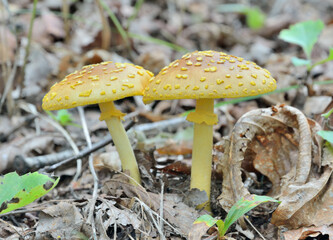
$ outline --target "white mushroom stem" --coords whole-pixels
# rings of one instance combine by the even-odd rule
[[[215,124],[217,120],[217,117],[214,113],[214,99],[198,99],[196,105],[195,112],[190,113],[186,119],[194,123],[194,131],[193,144],[192,157],[191,180],[191,188],[197,188],[200,190],[204,190],[207,194],[209,200],[210,198],[211,179],[212,165],[212,156],[213,134],[213,124]]]
[[[119,155],[122,165],[123,170],[128,171],[130,175],[134,180],[130,179],[130,182],[135,185],[141,184],[141,180],[139,171],[136,159],[131,145],[125,130],[121,121],[125,114],[120,111],[116,109],[113,102],[109,102],[105,103],[100,103],[99,106],[101,111],[101,115],[100,120],[104,120],[106,123],[113,140],[115,146]]]

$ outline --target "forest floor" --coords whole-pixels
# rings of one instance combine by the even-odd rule
[[[297,239],[333,240],[333,155],[330,151],[332,146],[321,138],[316,132],[331,129],[333,116],[327,119],[321,116],[333,108],[333,60],[310,68],[301,64],[293,64],[293,58],[312,60],[310,66],[333,54],[333,1],[327,1],[229,1],[163,1],[108,1],[39,0],[34,15],[34,1],[14,0],[0,2],[0,74],[0,175],[15,171],[21,174],[36,171],[60,178],[58,185],[47,194],[25,207],[0,215],[0,239],[218,239],[217,228],[193,224],[196,219],[207,213],[204,209],[195,209],[207,197],[204,192],[190,189],[191,160],[193,136],[193,125],[185,119],[186,112],[195,108],[196,100],[190,99],[157,101],[145,105],[138,96],[115,101],[116,107],[126,114],[124,122],[141,172],[142,187],[129,184],[127,174],[120,171],[121,165],[117,151],[111,142],[106,124],[99,120],[100,111],[97,105],[86,106],[82,116],[76,107],[60,112],[42,110],[42,99],[52,85],[86,65],[109,61],[139,65],[157,75],[163,67],[189,52],[207,50],[220,51],[252,61],[271,72],[277,83],[277,90],[269,94],[248,98],[216,99],[215,111],[219,120],[213,128],[214,141],[211,195],[210,203],[213,217],[224,220],[235,200],[250,194],[265,195],[278,199],[280,203],[264,203],[255,208],[230,227],[224,239]],[[320,20],[325,24],[309,57],[300,46],[286,42],[279,37],[280,32],[293,24],[311,20]],[[90,150],[82,125],[82,119],[86,122],[94,150]],[[99,178],[94,192],[94,177],[89,168],[89,157]],[[79,153],[83,168],[78,172],[77,163]],[[305,28],[304,37],[312,30]]]

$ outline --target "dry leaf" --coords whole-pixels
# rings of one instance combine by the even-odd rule
[[[333,240],[333,226],[328,227],[327,225],[325,225],[318,227],[314,227],[302,228],[294,230],[290,230],[283,233],[285,240],[303,240],[308,239],[308,237],[314,238],[321,234],[323,235],[327,235],[329,236],[329,240]]]
[[[66,202],[60,202],[59,204],[49,207],[42,211],[39,216],[39,223],[36,230],[36,238],[39,239],[45,238],[50,239],[50,235],[54,239],[59,239],[59,237],[62,239],[73,239],[76,234],[81,231],[82,226],[84,221],[82,216],[78,208],[74,205],[70,203]]]
[[[96,215],[95,220],[98,231],[100,234],[99,239],[103,240],[107,240],[111,237],[107,233],[108,228],[113,229],[115,225],[118,228],[122,226],[121,234],[123,235],[127,232],[129,236],[134,229],[139,229],[141,223],[136,214],[126,208],[120,209],[114,206],[116,202],[111,200],[99,199],[103,202],[98,206],[96,208]]]
[[[333,216],[333,209],[322,209],[320,198],[329,192],[330,187],[327,183],[332,173],[333,157],[324,149],[324,155],[321,154],[321,141],[315,133],[321,129],[317,123],[306,118],[303,113],[295,108],[287,106],[280,106],[267,109],[253,110],[244,115],[236,124],[229,139],[225,139],[220,145],[224,152],[220,153],[223,169],[223,191],[220,202],[224,209],[229,210],[233,203],[241,197],[250,194],[244,186],[241,177],[241,167],[242,161],[253,161],[253,166],[260,172],[268,177],[273,184],[270,194],[282,201],[273,215],[272,222],[279,225],[287,225],[294,228],[316,224],[315,216],[320,215]],[[331,223],[333,219],[323,218]]]
[[[157,151],[159,154],[176,155],[184,155],[191,154],[192,152],[192,142],[186,141],[177,142],[172,140],[168,140],[167,142],[166,140],[165,146],[162,147],[157,149]]]
[[[114,149],[111,151],[103,153],[98,153],[94,154],[94,159],[93,163],[94,167],[97,171],[99,171],[103,169],[108,169],[111,171],[121,171],[121,162],[119,158],[118,152]]]
[[[183,161],[177,161],[166,166],[162,168],[159,168],[160,171],[170,174],[183,174],[190,175],[191,171],[191,164],[190,162],[186,160],[181,160]]]
[[[1,37],[0,46],[0,63],[3,63],[7,61],[12,61],[14,58],[14,53],[17,47],[17,42],[15,37],[9,29],[5,26],[0,26],[0,33]]]
[[[188,232],[192,224],[199,216],[198,212],[193,208],[188,207],[183,201],[182,197],[174,194],[164,194],[163,209],[164,215],[164,219],[174,226],[175,229],[184,237],[188,235]],[[160,195],[158,194],[147,192],[141,187],[137,187],[127,183],[115,180],[110,180],[105,183],[105,187],[109,190],[105,190],[111,195],[118,194],[122,190],[125,195],[130,198],[137,197],[158,214],[160,210]]]

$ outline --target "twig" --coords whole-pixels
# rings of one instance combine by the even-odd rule
[[[48,118],[44,116],[39,114],[39,118],[49,123],[54,126],[57,130],[61,132],[68,142],[73,150],[75,155],[77,155],[79,154],[79,150],[77,146],[72,139],[66,130],[59,124],[50,118]],[[76,174],[73,179],[73,180],[77,178],[75,177],[80,174],[82,169],[82,160],[79,158],[77,158],[77,167]]]
[[[138,14],[140,9],[141,9],[142,5],[143,4],[145,0],[138,0],[137,2],[136,0],[135,6],[135,10],[133,14],[128,18],[127,22],[126,29],[129,29],[131,22],[136,18]]]
[[[164,203],[163,205],[164,193],[164,183],[162,179],[162,178],[160,179],[161,183],[161,187],[160,202],[160,219],[163,219]],[[160,229],[162,229],[163,231],[164,225],[162,220],[161,220],[159,221]]]
[[[4,223],[6,225],[10,228],[14,230],[23,240],[24,238],[24,236],[19,232],[18,231],[16,228],[16,227],[5,221],[0,218],[0,222]]]
[[[22,75],[19,83],[20,89],[22,89],[23,81],[25,73],[25,69],[28,61],[28,59],[30,52],[31,41],[33,28],[34,22],[36,16],[36,12],[37,4],[38,0],[34,0],[33,3],[33,7],[31,15],[29,27],[28,34],[28,41],[26,46],[24,60],[22,68]]]
[[[43,206],[52,203],[56,203],[65,201],[64,200],[65,199],[58,199],[56,200],[50,200],[46,202],[38,203],[38,205],[30,207],[29,209],[22,209],[16,210],[1,214],[1,217],[18,214],[21,214],[34,212],[38,212],[42,211],[48,207],[49,206]],[[86,202],[74,202],[78,200],[76,199],[67,199],[65,200],[67,202],[71,202],[76,206],[82,206],[86,204]],[[79,200],[82,201],[82,200],[83,199]]]
[[[65,42],[68,43],[69,39],[69,33],[70,29],[69,22],[69,14],[70,4],[66,1],[68,0],[62,0],[62,15],[64,23],[65,37]]]
[[[113,143],[112,137],[109,135],[102,140],[94,144],[93,144],[91,148],[88,147],[79,152],[77,155],[73,156],[62,161],[51,166],[50,166],[40,170],[46,172],[51,172],[63,165],[69,163],[69,162],[77,160],[78,158],[82,158],[86,156],[92,152],[94,152],[103,147],[111,143]],[[130,120],[129,124],[125,125],[125,130],[127,130],[132,127],[134,123],[131,121]]]
[[[78,155],[79,154],[79,150],[77,146],[72,139],[66,130],[57,122],[52,119],[40,114],[36,111],[34,111],[35,108],[36,107],[31,104],[26,103],[22,103],[21,102],[20,107],[26,111],[31,113],[35,115],[39,118],[47,122],[56,128],[66,139],[70,145],[76,155]],[[81,173],[82,166],[82,162],[81,159],[76,159],[77,161],[77,174]]]
[[[251,226],[263,240],[267,240],[266,239],[259,231],[259,230],[256,229],[249,219],[248,220],[246,216],[244,219],[248,222],[248,224],[252,225]]]
[[[98,178],[93,165],[93,156],[91,152],[89,155],[89,168],[93,176],[94,182],[94,188],[92,197],[91,201],[91,205],[90,207],[87,221],[91,223],[94,230],[95,227],[93,215],[94,214],[96,199],[97,201],[98,185]],[[85,138],[89,149],[91,149],[92,145],[87,125],[86,120],[84,115],[84,111],[83,107],[78,107],[78,109],[82,125]],[[93,235],[94,239],[98,239],[95,231],[93,231]]]
[[[133,127],[131,131],[142,131],[142,132],[146,131],[150,131],[155,129],[160,130],[162,130],[168,128],[178,128],[180,124],[186,124],[190,125],[191,123],[187,121],[185,117],[178,117],[174,118],[156,122],[143,124],[137,125],[134,127]]]
[[[107,18],[105,18],[104,14],[103,7],[101,4],[100,0],[95,0],[96,3],[98,8],[102,23],[103,28],[102,33],[102,49],[108,50],[109,46],[110,46],[111,38],[111,29],[108,23]]]
[[[2,107],[6,99],[8,99],[6,103],[8,115],[11,116],[14,108],[14,102],[11,93],[15,75],[16,74],[17,64],[18,61],[14,61],[14,65],[9,75],[10,61],[11,60],[6,60],[8,61],[3,61],[1,64],[1,73],[5,87],[1,98],[0,105],[0,112],[2,111]],[[1,42],[3,43],[2,45],[2,49],[0,50],[3,54],[2,58],[3,60],[8,59],[8,52],[6,48],[8,45],[7,41],[6,34],[4,34],[5,29],[3,28],[1,33],[0,34]],[[4,6],[1,10],[1,14],[5,15],[4,13],[5,9],[9,17],[6,19],[10,25],[11,16],[11,13],[9,9],[8,2],[7,0],[2,0],[3,6]],[[19,55],[17,52],[16,57]]]
[[[127,48],[129,49],[130,48],[130,44],[128,35],[126,31],[124,29],[116,16],[106,3],[104,0],[98,0],[103,8],[105,9],[108,14],[110,18],[116,27],[119,33],[123,39]]]
[[[20,173],[25,173],[33,171],[35,171],[44,167],[50,165],[57,163],[63,159],[68,157],[73,156],[74,152],[71,150],[68,150],[57,153],[40,156],[32,157],[25,157],[21,155],[16,155],[14,159],[14,162],[15,170]]]
[[[141,200],[139,198],[135,197],[132,198],[134,199],[139,202],[139,203],[150,216],[154,215],[158,218],[165,223],[177,233],[181,235],[183,234],[176,229],[167,221],[163,218],[162,218],[147,205]],[[161,235],[161,230],[160,232],[159,227],[155,220],[154,223],[155,226],[158,230]],[[161,236],[165,236],[163,234],[163,232]]]

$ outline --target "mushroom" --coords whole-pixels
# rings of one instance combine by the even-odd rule
[[[113,101],[126,97],[143,94],[144,87],[153,74],[139,66],[127,63],[101,62],[103,63],[85,66],[80,70],[69,75],[60,82],[53,85],[48,93],[44,97],[42,107],[46,110],[55,110],[71,108],[84,105],[95,104],[99,104],[101,112],[100,120],[105,121],[112,137],[122,163],[123,170],[127,170],[134,181],[130,180],[131,183],[141,183],[139,169],[132,149],[128,138],[121,121],[126,114],[115,108]]]
[[[272,91],[276,88],[276,82],[272,77],[269,71],[260,67],[253,62],[247,61],[242,58],[230,55],[223,52],[209,51],[196,51],[185,55],[180,59],[173,62],[168,66],[164,67],[156,76],[150,79],[148,84],[145,89],[143,100],[146,103],[155,100],[186,99],[197,99],[195,111],[190,113],[186,119],[194,123],[194,133],[192,157],[191,180],[191,188],[197,188],[206,192],[209,200],[210,199],[212,156],[213,132],[213,125],[217,123],[218,119],[214,111],[214,98],[233,98],[258,95]]]

